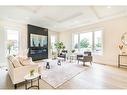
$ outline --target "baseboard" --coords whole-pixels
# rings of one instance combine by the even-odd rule
[[[94,63],[102,65],[110,66],[115,67],[119,67],[117,66],[112,64],[108,64],[100,62],[94,62]]]

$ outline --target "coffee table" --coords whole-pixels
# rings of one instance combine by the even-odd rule
[[[25,88],[26,90],[31,88],[36,87],[39,89],[39,80],[41,76],[40,74],[36,73],[35,73],[32,75],[29,74],[24,77],[25,81]],[[33,85],[33,80],[34,80],[37,79],[38,80],[38,84],[37,85]],[[28,81],[30,81],[31,85],[30,87],[27,87]]]
[[[70,63],[74,61],[72,60],[75,60],[76,56],[77,55],[74,54],[70,55]]]

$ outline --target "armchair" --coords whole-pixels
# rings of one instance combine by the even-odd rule
[[[83,66],[85,66],[85,62],[90,62],[91,66],[92,64],[92,58],[93,60],[91,53],[92,52],[84,52],[84,54],[82,55],[78,54],[80,55],[77,55],[78,64],[80,60],[81,61],[83,62]]]
[[[62,52],[57,56],[60,57],[64,58],[65,62],[66,60],[68,51],[66,50],[62,50]]]

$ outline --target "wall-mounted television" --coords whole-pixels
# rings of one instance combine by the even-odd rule
[[[32,34],[30,34],[30,47],[42,47],[46,48],[47,46],[47,42],[48,44],[47,39],[48,37],[44,35]]]

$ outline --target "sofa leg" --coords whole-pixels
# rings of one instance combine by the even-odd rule
[[[14,88],[17,89],[17,84],[14,84]]]

